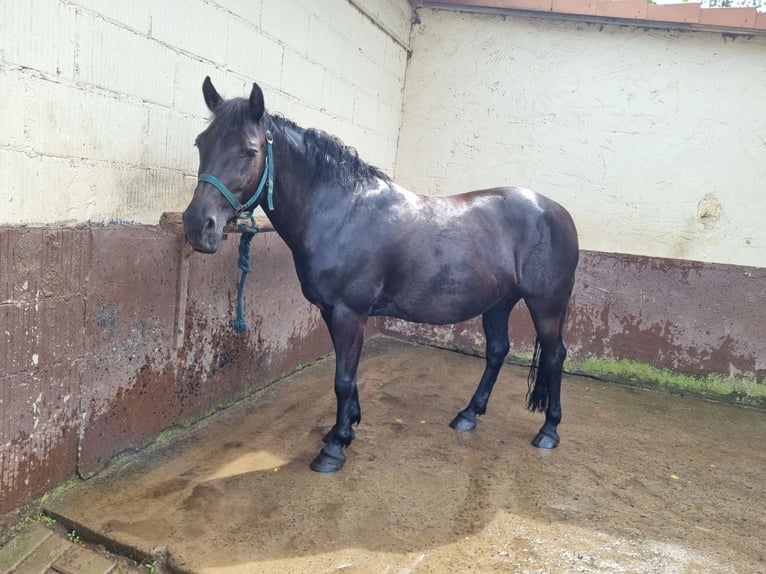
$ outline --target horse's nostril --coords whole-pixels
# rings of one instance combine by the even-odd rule
[[[215,231],[216,226],[216,222],[214,218],[212,217],[208,217],[205,222],[204,229],[204,233],[210,233]]]

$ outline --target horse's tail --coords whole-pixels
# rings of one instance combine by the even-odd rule
[[[547,368],[540,368],[541,348],[539,337],[535,337],[533,356],[528,375],[528,390],[526,395],[527,405],[527,409],[532,412],[545,412],[548,406],[549,398],[549,387],[548,378],[550,375]],[[561,314],[559,328],[559,335],[562,332],[568,315],[569,298]]]
[[[548,386],[544,371],[541,371],[539,367],[540,353],[540,342],[538,337],[535,337],[534,348],[532,361],[528,375],[528,390],[526,395],[527,405],[527,409],[533,412],[543,412],[547,409],[549,394]]]

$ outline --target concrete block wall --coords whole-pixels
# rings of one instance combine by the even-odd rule
[[[424,194],[440,194],[507,184],[532,188],[561,202],[573,213],[584,249],[760,267],[766,266],[766,231],[761,224],[766,205],[766,37],[644,27],[566,20],[563,16],[482,13],[422,8],[412,35],[413,54],[408,69],[396,175],[400,183]]]
[[[204,128],[208,115],[201,94],[201,81],[209,74],[223,96],[246,96],[254,80],[263,86],[268,107],[306,126],[324,128],[357,148],[364,159],[392,172],[395,160],[412,8],[407,0],[252,0],[193,0],[120,2],[92,0],[11,0],[0,4],[0,170],[5,182],[0,197],[0,225],[102,222],[156,223],[162,211],[182,211],[195,184],[197,155],[192,145],[196,134]]]

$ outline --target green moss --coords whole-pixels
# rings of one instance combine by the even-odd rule
[[[582,361],[566,360],[565,371],[570,374],[586,376],[596,379],[639,387],[656,389],[758,408],[766,409],[766,379],[758,380],[754,378],[736,377],[713,373],[702,376],[685,374],[668,369],[658,368],[650,364],[627,359],[611,360],[592,357]],[[505,362],[523,367],[529,367],[533,357],[532,353],[511,351]],[[483,349],[443,345],[435,345],[431,342],[417,342],[422,344],[459,352],[483,358],[484,354]]]
[[[44,494],[39,501],[40,504],[34,505],[38,507],[38,513],[42,508],[42,507],[46,500],[50,498],[54,498],[60,494],[66,491],[81,482],[75,478],[71,478],[61,483]]]
[[[667,369],[658,368],[649,364],[627,359],[611,360],[596,358],[589,358],[581,362],[568,361],[566,365],[567,372],[630,385],[660,389],[668,391],[695,395],[722,401],[752,406],[766,409],[766,381],[759,381],[753,378],[737,377],[714,373],[700,376],[681,373]]]
[[[524,366],[529,366],[532,362],[533,357],[532,353],[511,353],[509,356],[508,362],[519,365]]]

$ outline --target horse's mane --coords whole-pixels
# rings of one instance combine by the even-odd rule
[[[356,149],[346,145],[337,137],[320,130],[312,128],[302,128],[294,122],[279,115],[269,115],[273,122],[279,129],[293,130],[301,135],[305,149],[305,156],[313,168],[315,175],[327,175],[331,177],[346,189],[354,189],[361,185],[367,184],[376,177],[386,181],[390,181],[390,177],[378,168],[365,162],[360,158]]]
[[[313,169],[314,176],[332,178],[345,188],[350,190],[369,183],[376,177],[389,182],[390,177],[378,168],[363,161],[355,148],[346,145],[338,138],[323,131],[311,128],[307,129],[300,127],[294,122],[279,115],[266,114],[278,129],[290,131],[299,135],[305,148],[305,156]],[[217,107],[208,130],[213,138],[221,137],[228,133],[240,131],[247,122],[252,121],[248,99],[233,98],[224,101]]]

